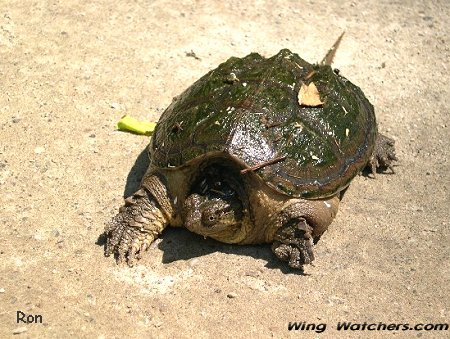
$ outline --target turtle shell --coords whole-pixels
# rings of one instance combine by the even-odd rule
[[[345,188],[353,177],[366,165],[374,147],[377,130],[373,107],[359,88],[327,66],[310,64],[291,51],[284,49],[269,59],[254,53],[242,58],[232,57],[198,80],[173,101],[161,116],[152,138],[151,153],[153,166],[161,168],[176,168],[187,165],[197,158],[221,154],[232,157],[246,169],[261,165],[259,169],[252,169],[265,183],[281,193],[294,197],[317,198],[330,196]],[[301,86],[315,83],[322,105],[310,106],[300,105],[298,97]]]

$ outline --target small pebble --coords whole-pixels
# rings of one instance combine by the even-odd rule
[[[120,107],[120,105],[118,103],[114,102],[112,103],[111,104],[111,108],[115,109],[119,109]]]
[[[40,146],[39,146],[35,148],[34,151],[35,154],[40,154],[44,152],[45,152],[45,148]]]
[[[256,271],[247,271],[245,274],[245,276],[249,276],[252,277],[257,278],[259,277],[259,273]]]
[[[227,297],[230,298],[236,298],[237,297],[237,293],[233,292],[231,292],[227,294]]]
[[[188,265],[191,267],[197,266],[199,262],[199,259],[198,258],[194,258],[190,260],[189,259]]]
[[[33,234],[33,238],[38,241],[40,241],[44,240],[43,236],[41,234],[37,233],[34,235]]]
[[[0,293],[5,293],[5,289],[4,288],[0,288]]]
[[[168,307],[166,304],[160,303],[159,306],[159,311],[164,314],[165,313],[167,312],[169,308]]]
[[[24,327],[19,327],[15,329],[14,329],[12,333],[15,334],[20,334],[25,332],[29,329],[27,327],[23,326]]]

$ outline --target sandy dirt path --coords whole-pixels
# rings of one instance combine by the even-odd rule
[[[366,331],[338,332],[337,322],[374,323],[450,323],[449,145],[449,39],[450,1],[443,1],[265,1],[224,1],[8,0],[0,3],[0,337],[48,338],[79,337],[93,338],[148,337],[161,338],[256,337],[261,338],[304,337],[448,337],[449,331]],[[346,194],[335,222],[317,245],[315,266],[307,267],[303,276],[275,260],[268,246],[230,246],[207,240],[179,229],[168,229],[134,268],[117,266],[97,242],[106,222],[115,214],[124,196],[136,188],[147,162],[143,153],[149,139],[115,131],[115,124],[125,112],[145,120],[156,120],[174,97],[205,73],[231,56],[243,56],[253,51],[269,56],[287,47],[311,62],[319,61],[343,29],[347,32],[333,63],[342,74],[361,87],[376,108],[380,130],[396,139],[399,162],[395,175],[379,175],[377,179],[358,176]],[[327,325],[322,334],[311,330],[288,331],[288,324],[295,321]],[[17,312],[42,316],[43,323],[25,324],[16,322]],[[186,55],[193,50],[198,59]]]

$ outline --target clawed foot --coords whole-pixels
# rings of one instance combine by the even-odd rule
[[[369,161],[369,166],[371,171],[374,176],[376,175],[376,170],[379,168],[383,170],[389,168],[394,174],[394,170],[391,162],[398,160],[395,154],[395,141],[392,139],[385,136],[381,134],[378,134],[373,154]]]
[[[128,266],[133,266],[138,259],[140,259],[142,253],[148,249],[151,243],[155,240],[159,233],[157,227],[149,227],[151,221],[156,222],[158,216],[155,212],[156,208],[143,191],[138,191],[132,197],[125,199],[125,205],[119,211],[119,212],[105,228],[105,233],[107,237],[107,241],[105,249],[105,256],[115,255],[118,263],[127,262]],[[155,226],[159,224],[155,222]]]
[[[105,256],[109,256],[113,253],[117,258],[117,262],[120,263],[126,262],[131,267],[135,264],[137,260],[141,258],[141,254],[149,248],[150,244],[154,241],[154,237],[150,234],[138,228],[128,226],[123,220],[121,214],[118,214],[108,225],[105,230],[107,237],[107,241],[105,251]]]
[[[284,227],[277,231],[274,242],[272,246],[272,250],[274,253],[280,260],[287,261],[289,266],[293,268],[302,269],[303,265],[311,264],[314,259],[313,246],[312,227],[309,226],[304,219],[300,219],[297,223]]]

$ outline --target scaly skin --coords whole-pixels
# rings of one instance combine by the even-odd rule
[[[246,228],[242,223],[249,222],[248,218],[244,218],[244,213],[239,199],[235,196],[231,196],[226,198],[215,197],[211,199],[209,194],[203,195],[194,193],[187,198],[184,205],[184,209],[185,227],[195,233],[227,243],[237,243],[247,236],[241,231]]]
[[[336,215],[342,194],[339,193],[333,197],[321,200],[287,199],[285,205],[267,228],[274,230],[272,250],[280,260],[288,262],[291,268],[302,269],[303,265],[311,264],[314,260],[314,244],[326,230]],[[244,217],[246,213],[239,202],[239,194],[223,194],[226,199],[215,193],[217,190],[206,190],[201,194],[191,194],[185,201],[185,226],[193,232],[214,238],[221,241],[230,243],[240,242],[233,238],[236,234],[240,234],[240,241],[246,237],[245,230],[246,222],[250,222],[250,219]],[[379,134],[376,140],[374,151],[367,165],[375,176],[377,168],[384,170],[388,168],[393,172],[392,163],[397,160],[395,155],[394,140]],[[209,178],[209,186],[214,186],[214,178]],[[223,178],[223,175],[217,175],[216,178]]]
[[[395,154],[395,141],[392,139],[381,134],[378,134],[376,141],[374,150],[368,165],[374,177],[375,177],[377,168],[379,168],[383,170],[388,168],[394,173],[392,162],[398,160]]]
[[[152,180],[146,180],[157,185],[151,185],[150,189],[141,188],[131,196],[125,200],[124,206],[120,208],[119,212],[105,228],[105,233],[107,237],[107,242],[104,255],[108,256],[112,254],[116,254],[119,263],[126,261],[129,266],[133,266],[135,262],[141,255],[159,235],[170,221],[151,192],[157,190],[159,185],[162,185],[156,177]]]
[[[303,265],[311,264],[314,259],[313,244],[325,231],[336,215],[340,199],[339,195],[328,199],[316,200],[294,199],[286,199],[284,205],[273,218],[268,217],[265,225],[255,225],[262,233],[265,228],[272,234],[267,241],[273,242],[272,249],[275,255],[282,261],[287,261],[290,267],[302,269]],[[203,193],[193,193],[186,199],[184,207],[185,226],[191,231],[227,243],[239,243],[249,236],[248,231],[254,228],[246,210],[242,209],[238,194],[224,194],[223,198],[214,190],[205,189]],[[267,206],[257,204],[258,208],[265,209]],[[220,174],[217,178],[224,178]],[[213,186],[212,182],[208,183]]]
[[[329,225],[337,212],[337,204],[343,196],[339,194],[329,200],[324,202],[326,206],[331,206],[330,210],[331,214],[329,220],[317,220],[314,222],[305,219],[301,212],[305,208],[290,208],[285,211],[287,216],[281,226],[275,234],[272,249],[274,253],[280,260],[287,261],[290,267],[301,269],[304,264],[311,264],[314,259],[313,246],[313,240],[317,240]],[[377,168],[384,170],[388,168],[393,172],[392,162],[397,160],[395,153],[394,140],[381,134],[378,134],[374,150],[367,165],[375,177]],[[326,211],[320,211],[317,205],[311,212],[318,216],[327,216]],[[323,230],[317,231],[317,226],[321,226]],[[296,215],[299,210],[300,214]]]
[[[158,236],[169,223],[174,221],[173,217],[174,213],[167,188],[156,175],[146,175],[143,180],[141,189],[125,200],[125,204],[105,229],[107,240],[105,255],[116,254],[119,262],[126,261],[131,266]],[[240,199],[249,192],[237,194],[238,185],[232,185],[233,178],[228,178],[223,172],[210,170],[200,184],[199,192],[190,194],[186,199],[184,205],[184,226],[196,233],[211,237],[226,243],[243,243],[248,236],[250,230],[254,228],[249,213]],[[342,194],[339,193],[333,197],[319,200],[295,199],[287,199],[274,218],[267,218],[267,225],[256,225],[257,229],[274,231],[266,241],[273,241],[272,250],[277,257],[294,268],[301,269],[306,264],[311,264],[314,259],[313,246],[335,217]],[[392,162],[396,160],[394,143],[392,139],[379,134],[373,153],[367,165],[374,175],[377,169],[392,169]],[[265,209],[269,206],[257,203],[253,208]]]
[[[301,269],[303,265],[312,263],[315,259],[313,249],[313,228],[308,224],[304,218],[299,218],[298,220],[294,220],[287,226],[281,228],[276,232],[272,246],[272,250],[279,259],[283,261],[287,261],[290,267]]]

